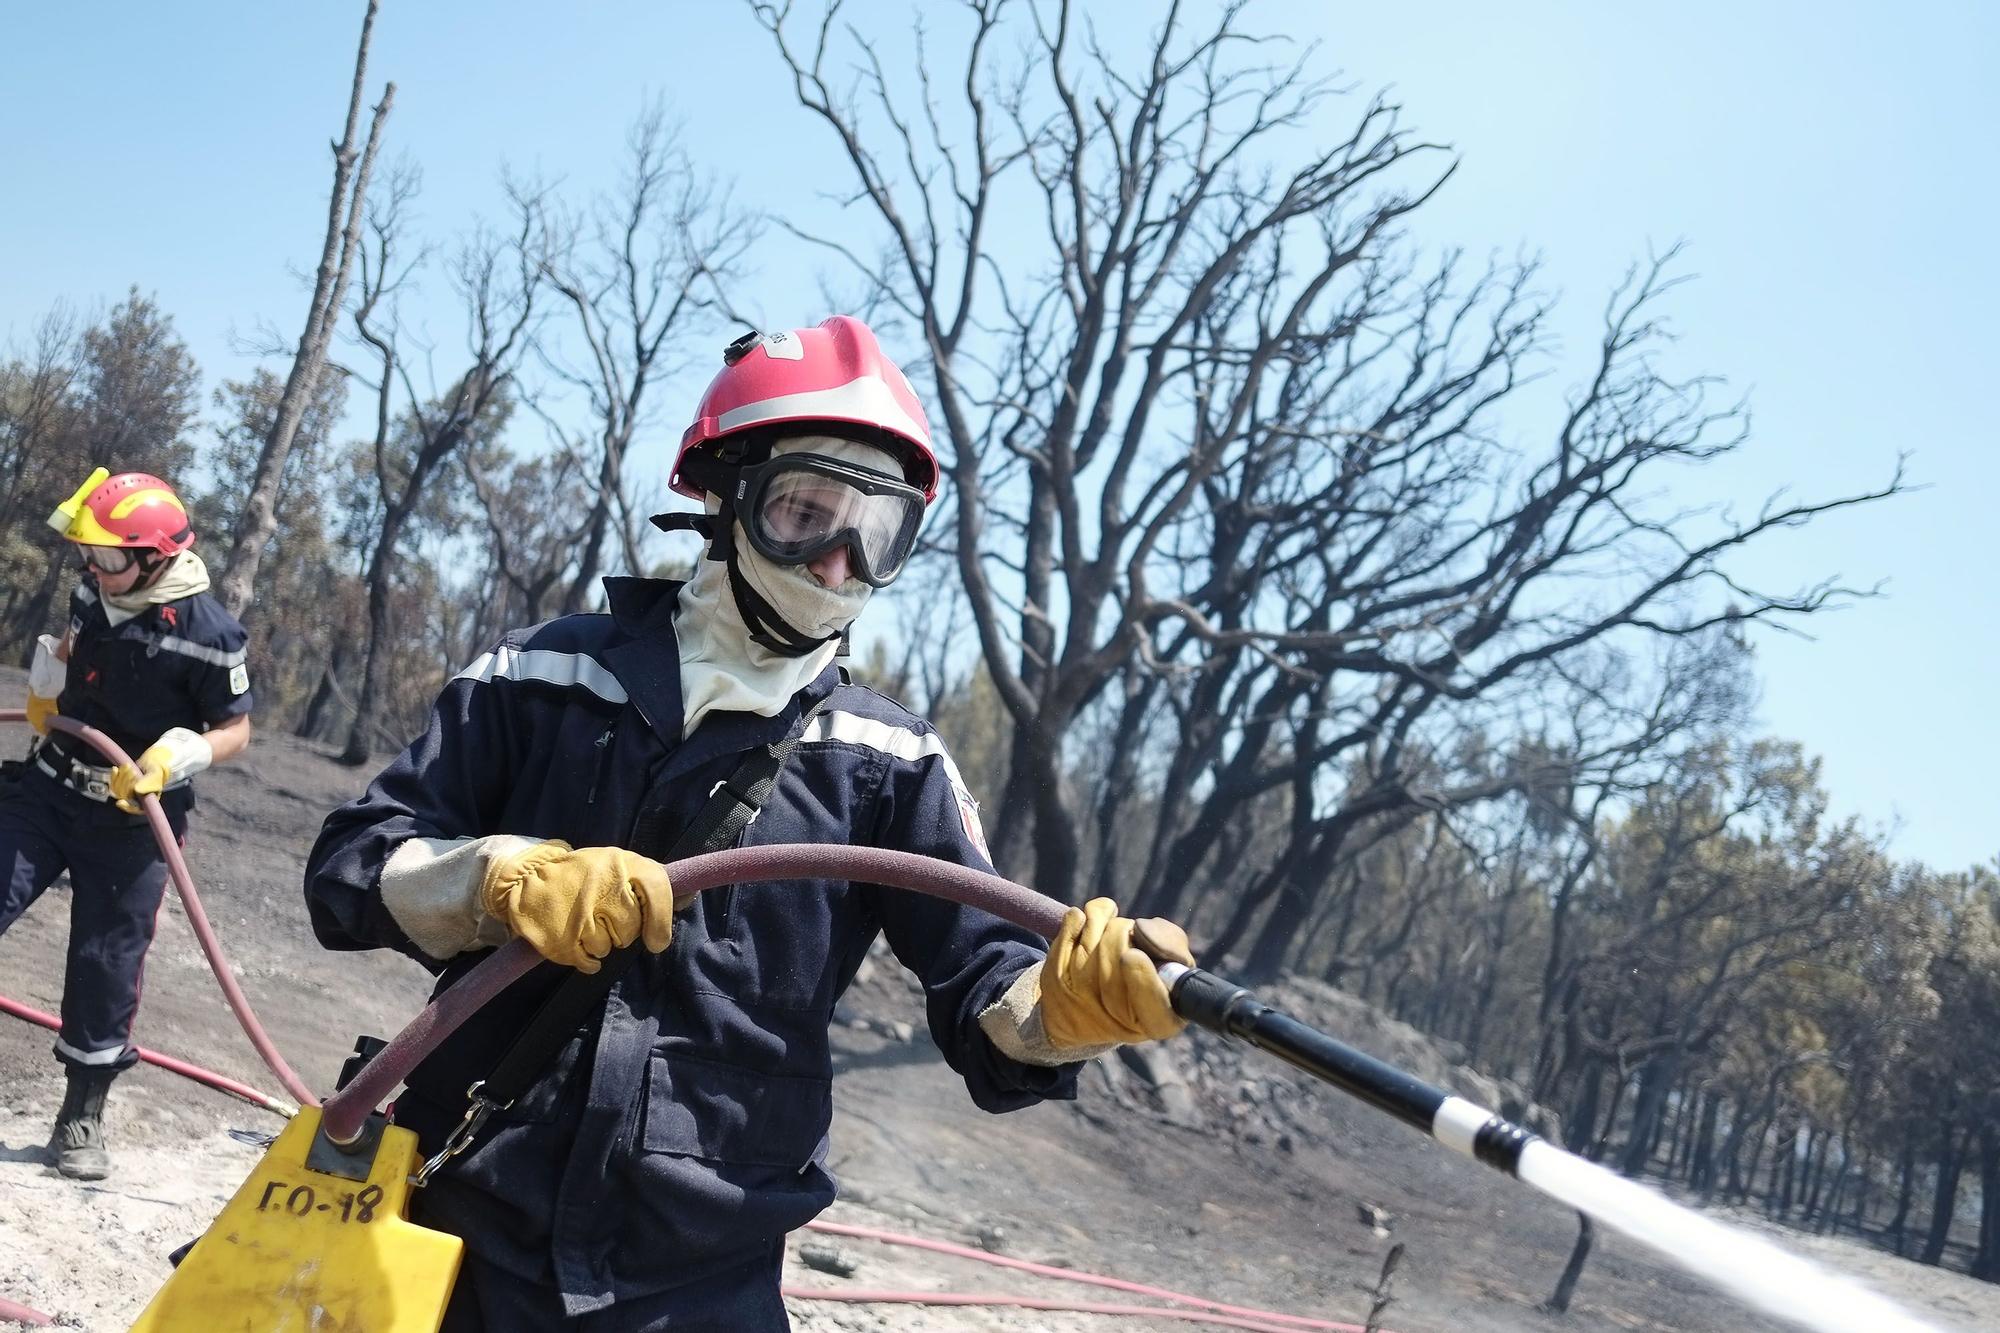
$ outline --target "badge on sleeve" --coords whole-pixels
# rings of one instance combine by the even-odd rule
[[[249,679],[246,663],[239,663],[231,668],[229,675],[229,685],[233,695],[241,695],[247,692],[249,688]]]
[[[968,837],[981,854],[990,862],[992,858],[988,848],[979,816],[977,803],[963,787],[953,783],[963,827]]]

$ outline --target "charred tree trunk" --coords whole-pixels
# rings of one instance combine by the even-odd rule
[[[1980,1168],[1981,1212],[1976,1254],[1970,1270],[1972,1276],[1991,1281],[2000,1281],[2000,1129],[1988,1122],[1980,1129]]]
[[[1553,1293],[1542,1308],[1547,1312],[1559,1314],[1566,1313],[1592,1247],[1594,1238],[1593,1222],[1587,1214],[1578,1213],[1579,1234]]]
[[[308,315],[270,433],[261,451],[244,509],[215,593],[231,614],[243,619],[252,603],[259,565],[276,529],[277,494],[299,425],[316,394],[342,308],[362,228],[369,180],[396,85],[389,83],[374,111],[365,145],[357,154],[355,143],[373,27],[380,0],[369,0],[359,41],[343,140],[334,146],[335,168],[327,226]]]
[[[1817,1212],[1825,1176],[1826,1159],[1830,1154],[1831,1132],[1815,1129],[1809,1132],[1803,1171],[1803,1180],[1800,1192],[1803,1222],[1809,1225]]]
[[[1973,1132],[1970,1126],[1960,1135],[1954,1122],[1947,1121],[1940,1123],[1938,1170],[1929,1227],[1924,1245],[1917,1262],[1934,1266],[1941,1263],[1956,1209],[1958,1187]]]
[[[1619,1166],[1620,1173],[1632,1178],[1643,1174],[1653,1154],[1657,1123],[1663,1112],[1666,1095],[1673,1079],[1678,1056],[1671,1053],[1648,1062],[1640,1072],[1632,1122]]]
[[[336,701],[337,678],[349,661],[344,641],[332,651],[330,659],[323,668],[321,676],[302,718],[294,734],[302,739],[317,739],[324,735],[329,723],[326,710]]]
[[[56,592],[60,585],[64,568],[63,551],[59,549],[52,553],[41,583],[29,601],[25,612],[16,623],[21,626],[22,650],[17,664],[24,668],[31,664],[38,635],[46,630]]]
[[[1624,1075],[1612,1079],[1610,1102],[1604,1113],[1601,1129],[1591,1142],[1587,1156],[1594,1162],[1602,1162],[1610,1147],[1611,1138],[1615,1132],[1623,1102],[1632,1080]]]
[[[1352,823],[1338,817],[1315,833],[1309,820],[1295,813],[1290,847],[1271,873],[1277,890],[1269,912],[1254,937],[1243,968],[1246,979],[1254,982],[1275,980],[1290,960],[1292,952],[1310,922],[1317,893],[1328,881]],[[1295,789],[1295,812],[1310,809],[1310,798],[1303,787]]]
[[[1913,1200],[1916,1163],[1916,1151],[1914,1127],[1905,1129],[1905,1136],[1900,1168],[1900,1180],[1896,1210],[1888,1229],[1894,1251],[1900,1258],[1905,1255],[1908,1219]]]
[[[567,615],[582,611],[595,588],[604,565],[604,550],[623,483],[622,464],[627,442],[608,430],[601,444],[600,466],[595,494],[596,498],[586,529],[586,534],[576,572],[563,598],[562,609]]]
[[[1578,1081],[1578,1096],[1565,1120],[1564,1147],[1572,1153],[1581,1153],[1592,1140],[1596,1130],[1604,1071],[1601,1063],[1593,1061],[1585,1067]]]
[[[1305,885],[1288,876],[1281,884],[1270,911],[1252,942],[1244,967],[1245,978],[1253,982],[1265,982],[1275,979],[1282,971],[1289,957],[1291,948],[1310,916],[1311,900]]]
[[[1872,1201],[1874,1158],[1872,1152],[1864,1152],[1856,1177],[1853,1206],[1848,1225],[1858,1235],[1866,1236],[1868,1210]],[[1838,1231],[1837,1222],[1833,1230]]]
[[[1060,724],[1016,727],[1012,741],[1007,781],[1003,790],[1002,807],[1006,821],[994,842],[995,861],[1003,873],[1023,878],[1059,902],[1081,902],[1077,890],[1082,868],[1082,834],[1067,799],[1060,743],[1069,722]]]
[[[989,832],[993,861],[1001,874],[1016,878],[1025,873],[1032,839],[1035,804],[1030,766],[1027,755],[1027,729],[1016,725],[1010,739],[1007,775],[998,800],[1000,819],[988,821],[994,825]]]
[[[1798,1123],[1794,1120],[1774,1151],[1771,1176],[1766,1193],[1766,1211],[1775,1217],[1784,1218],[1791,1209],[1798,1159]]]
[[[1668,1152],[1663,1171],[1668,1178],[1675,1178],[1686,1169],[1697,1112],[1688,1085],[1685,1081],[1669,1100],[1669,1109],[1662,1114],[1663,1130],[1659,1138],[1667,1142]]]
[[[1746,1136],[1751,1144],[1750,1157],[1741,1175],[1737,1176],[1735,1157],[1731,1157],[1731,1197],[1737,1201],[1747,1203],[1755,1189],[1756,1176],[1764,1153],[1769,1145],[1769,1140],[1774,1127],[1760,1119],[1755,1126],[1757,1133],[1753,1136]]]
[[[395,564],[395,548],[415,500],[414,487],[407,503],[391,510],[384,521],[367,576],[368,602],[368,635],[363,661],[362,681],[348,738],[339,759],[344,764],[358,766],[366,763],[372,754],[372,734],[379,718],[383,677],[390,631],[390,603]]]
[[[1718,1126],[1721,1098],[1712,1092],[1703,1096],[1701,1108],[1690,1153],[1688,1171],[1688,1184],[1706,1199],[1712,1194],[1715,1183],[1715,1138]]]
[[[1817,1218],[1812,1224],[1816,1234],[1825,1234],[1839,1230],[1840,1207],[1853,1164],[1852,1159],[1846,1148],[1847,1139],[1843,1136],[1843,1149],[1839,1165],[1826,1196],[1824,1207],[1818,1210]]]

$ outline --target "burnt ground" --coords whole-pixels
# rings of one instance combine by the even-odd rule
[[[900,1230],[1268,1309],[1362,1323],[1390,1247],[1405,1247],[1384,1326],[1400,1330],[1761,1329],[1769,1325],[1620,1238],[1602,1236],[1568,1316],[1538,1313],[1573,1240],[1575,1216],[1253,1053],[1198,1035],[1173,1046],[1183,1085],[1162,1091],[1122,1061],[1087,1075],[1082,1100],[993,1118],[974,1109],[925,1036],[920,1001],[904,974],[886,956],[873,961],[836,1016],[836,1116],[831,1155],[844,1192],[828,1219]],[[58,1315],[71,1328],[123,1329],[167,1272],[165,1252],[199,1232],[255,1159],[242,1138],[276,1131],[276,1116],[145,1065],[119,1082],[108,1119],[116,1174],[98,1186],[57,1177],[42,1150],[62,1090],[45,1031],[0,1015],[0,1296]],[[429,978],[393,955],[328,955],[312,942],[298,888],[301,862],[322,814],[366,777],[289,738],[261,735],[243,760],[203,776],[188,858],[235,970],[275,1039],[310,1085],[327,1089],[356,1032],[390,1033],[421,1006]],[[181,914],[171,899],[150,962],[137,1040],[273,1092],[280,1090],[235,1027]],[[914,1250],[800,1234],[786,1276],[794,1288],[977,1291],[1115,1301],[1131,1299]],[[1105,1330],[1199,1325],[1041,1312],[793,1301],[800,1330]],[[1786,1241],[1871,1281],[1948,1325],[2000,1327],[1994,1288],[1843,1242],[1787,1234]],[[1488,1103],[1505,1091],[1451,1065],[1419,1035],[1329,988],[1295,983],[1274,996],[1309,1021]],[[51,1012],[59,1006],[68,891],[60,884],[0,941],[0,993]],[[829,1246],[851,1276],[809,1270],[799,1259]],[[20,672],[0,672],[0,701],[20,697]],[[14,731],[0,749],[17,754],[23,732]]]

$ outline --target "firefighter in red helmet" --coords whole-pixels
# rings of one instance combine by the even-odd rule
[[[85,564],[63,636],[40,635],[30,669],[28,712],[37,740],[17,778],[0,786],[0,933],[4,931],[67,869],[71,884],[71,924],[56,1058],[66,1069],[67,1089],[50,1145],[63,1175],[98,1180],[109,1172],[101,1119],[109,1086],[138,1056],[129,1039],[138,1004],[141,971],[167,880],[166,865],[137,801],[157,796],[176,835],[185,836],[195,774],[240,752],[249,740],[251,703],[243,627],[212,597],[185,506],[167,483],[146,473],[110,474],[100,467],[49,519]],[[57,713],[104,732],[138,760],[112,769],[93,749],[48,725]]]
[[[734,341],[683,439],[670,481],[705,510],[662,521],[707,536],[706,556],[686,583],[607,579],[609,614],[566,617],[510,635],[446,686],[424,736],[327,822],[308,865],[306,892],[317,933],[330,948],[400,948],[439,969],[448,988],[493,944],[525,937],[550,961],[493,1001],[411,1074],[394,1113],[442,1163],[415,1202],[415,1220],[464,1237],[467,1247],[444,1330],[498,1333],[557,1327],[748,1332],[788,1328],[777,1280],[785,1236],[831,1203],[829,1015],[878,934],[923,984],[931,1035],[981,1108],[997,1112],[1074,1094],[1077,1064],[1118,1044],[1167,1037],[1181,1028],[1151,963],[1131,948],[1134,925],[1103,898],[1073,912],[1053,946],[976,910],[863,884],[823,881],[735,885],[676,904],[663,862],[733,844],[838,843],[896,848],[989,869],[977,808],[937,731],[891,699],[846,681],[833,663],[849,624],[907,563],[940,477],[919,397],[861,320],[837,316],[816,327]],[[1168,926],[1150,937],[1188,963],[1184,937]]]

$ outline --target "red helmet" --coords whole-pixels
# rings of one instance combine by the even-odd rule
[[[56,511],[69,520],[62,530],[64,538],[83,545],[146,549],[170,556],[190,547],[196,539],[184,504],[165,482],[146,473],[123,473],[100,480],[101,468],[81,492]]]
[[[885,354],[867,324],[852,316],[834,316],[816,327],[766,335],[752,333],[732,342],[725,352],[725,365],[708,387],[684,436],[669,480],[673,491],[690,498],[702,499],[705,488],[682,473],[691,452],[722,439],[755,429],[790,423],[870,427],[870,441],[900,454],[908,483],[922,491],[926,503],[935,499],[940,474],[923,407],[903,373]]]

